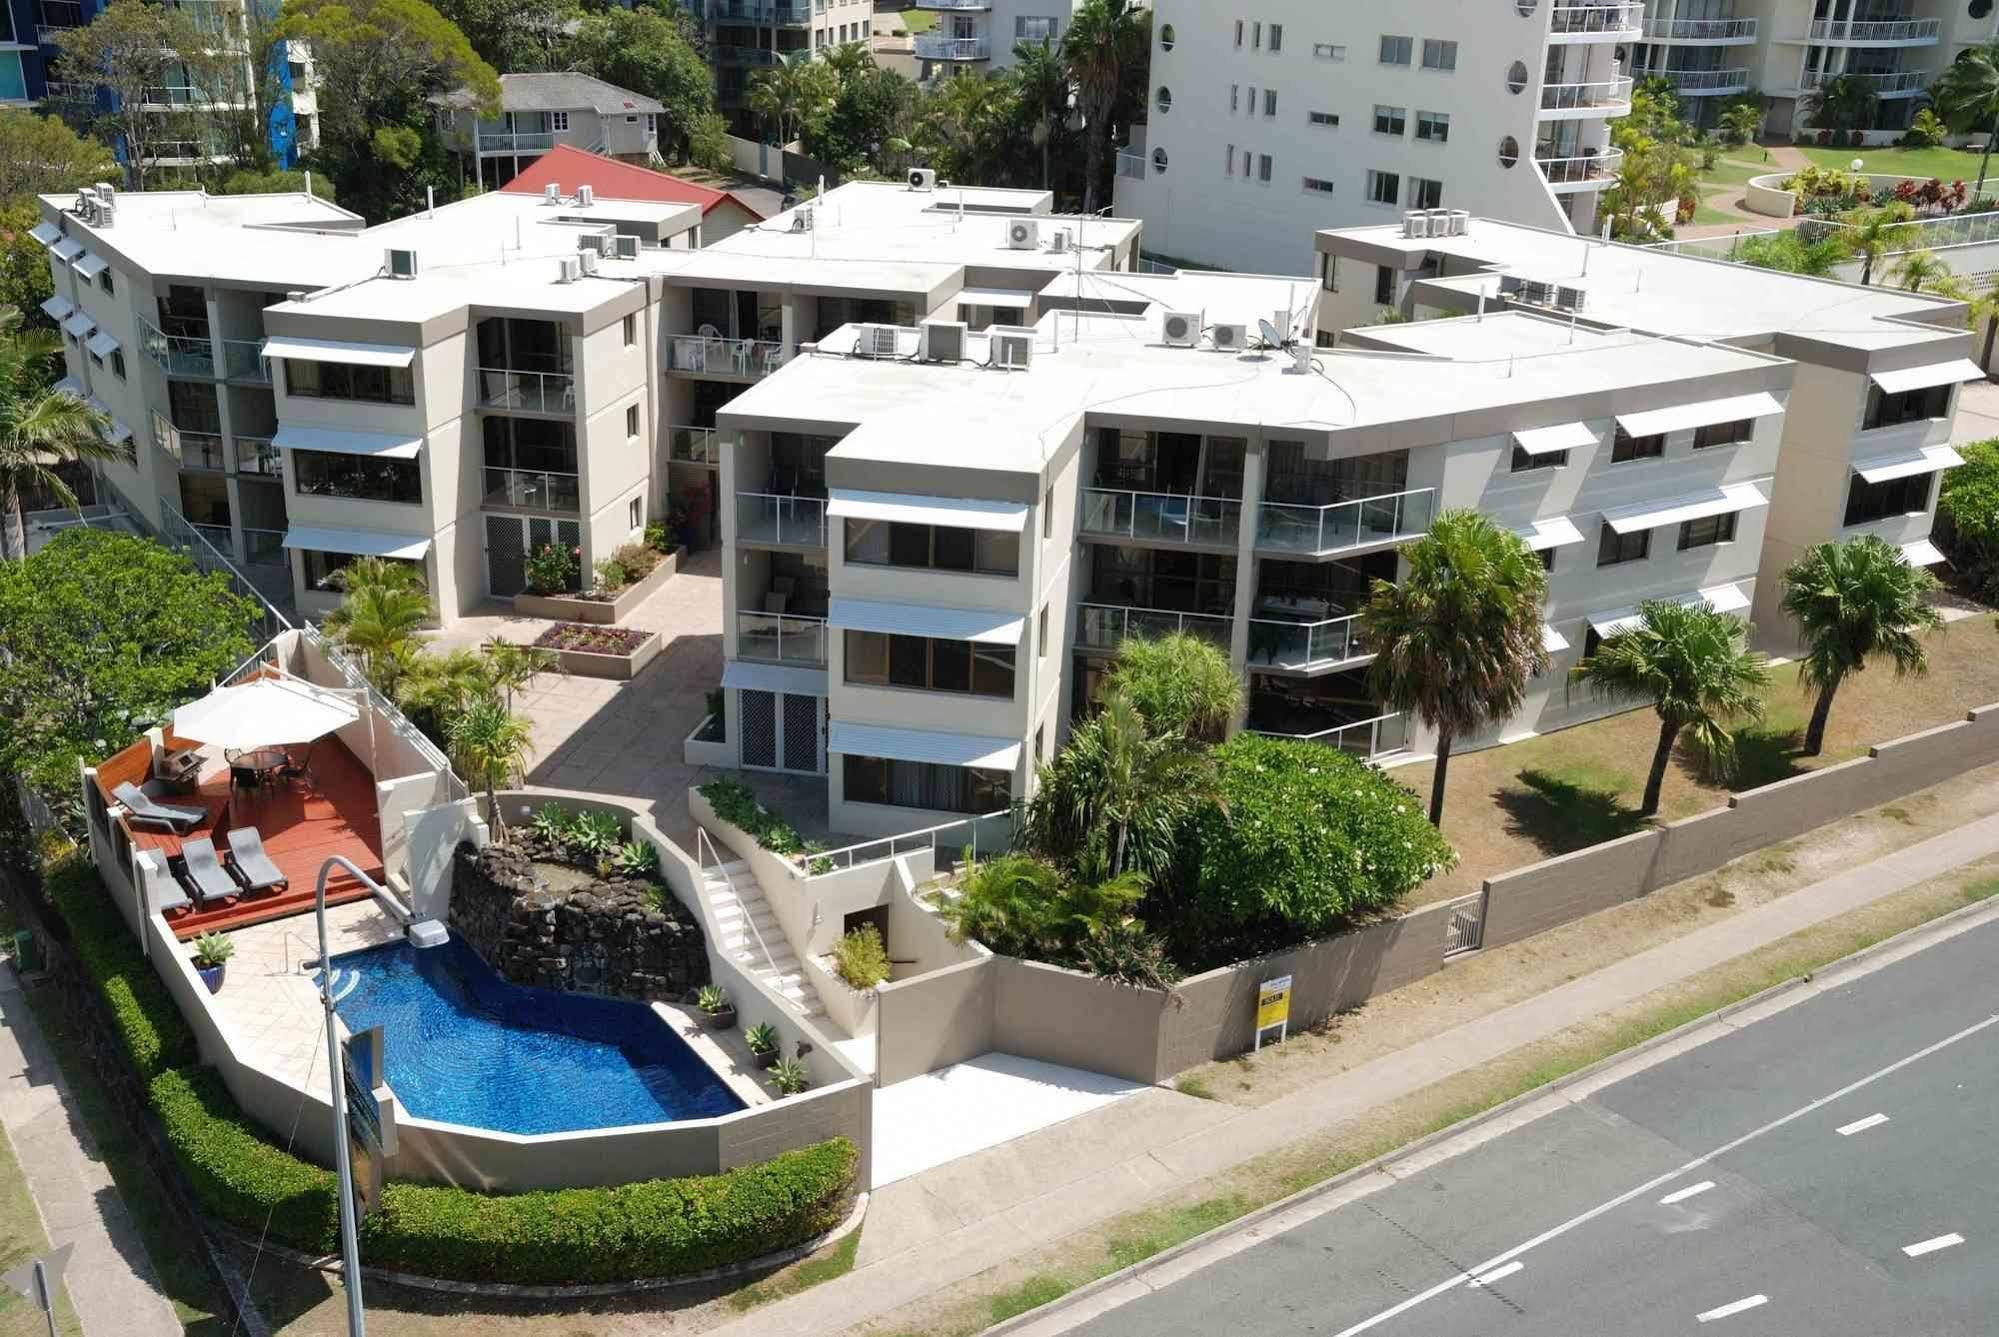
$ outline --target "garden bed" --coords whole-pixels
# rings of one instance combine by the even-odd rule
[[[651,554],[658,561],[645,572],[632,574],[629,582],[614,592],[591,592],[548,595],[524,592],[513,597],[516,615],[613,626],[657,591],[676,574],[679,562],[686,550],[679,547],[667,555],[639,545],[630,545],[614,555],[621,560],[643,560],[634,549]]]
[[[639,629],[571,622],[563,622],[547,629],[534,641],[535,647],[555,651],[563,672],[577,676],[621,680],[632,679],[657,657],[663,645],[658,633]]]

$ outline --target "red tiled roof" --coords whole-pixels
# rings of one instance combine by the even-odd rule
[[[667,174],[595,154],[569,145],[558,145],[545,152],[502,189],[511,193],[540,194],[547,184],[558,184],[565,196],[573,195],[578,186],[587,185],[600,198],[700,205],[704,217],[725,200],[732,200],[760,221],[765,216],[740,197]]]

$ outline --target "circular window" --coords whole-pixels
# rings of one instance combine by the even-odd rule
[[[1508,135],[1500,141],[1498,152],[1498,160],[1503,167],[1511,168],[1518,162],[1520,155],[1519,143],[1515,137]]]
[[[1172,95],[1169,88],[1162,86],[1157,90],[1156,101],[1157,109],[1162,113],[1169,112],[1172,104]]]
[[[1525,63],[1517,60],[1511,66],[1507,75],[1507,86],[1510,92],[1517,95],[1522,92],[1528,81],[1529,73]]]
[[[1530,17],[1534,13],[1537,0],[1515,0],[1514,6],[1518,14],[1523,17]]]
[[[1168,168],[1168,156],[1166,151],[1163,147],[1154,149],[1151,156],[1151,160],[1154,171],[1163,174]]]
[[[1159,37],[1161,49],[1169,51],[1175,46],[1175,33],[1173,25],[1169,23],[1161,26]]]

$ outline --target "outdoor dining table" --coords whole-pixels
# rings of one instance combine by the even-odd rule
[[[279,747],[261,747],[233,753],[225,752],[225,757],[233,772],[244,771],[254,773],[260,786],[265,784],[289,762],[286,749]]]

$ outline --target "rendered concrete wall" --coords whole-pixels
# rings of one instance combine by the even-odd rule
[[[999,967],[994,993],[992,1050],[1151,1083],[1170,1075],[1161,1068],[1162,1033],[1174,1004],[1172,994],[1111,982],[1042,963],[996,957]]]
[[[884,1086],[976,1057],[997,1047],[993,1041],[995,992],[1005,961],[988,956],[909,979],[889,983],[878,988],[877,1083]]]

